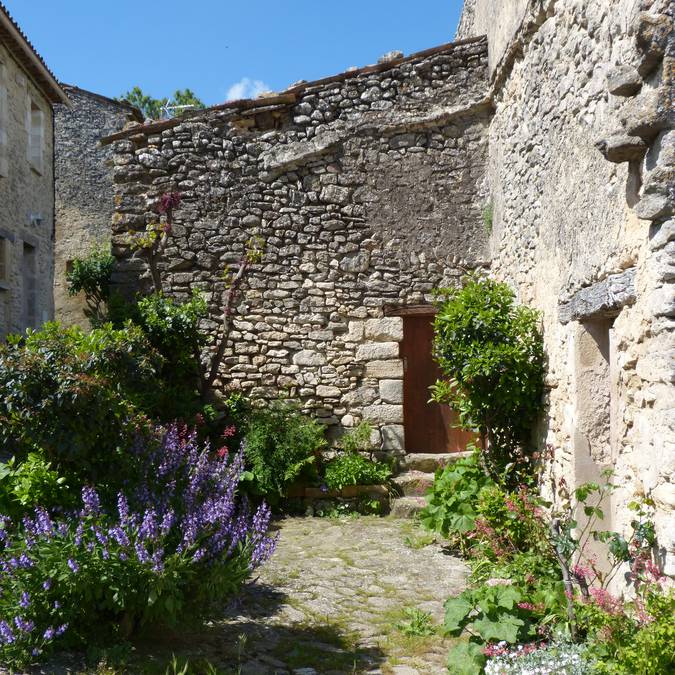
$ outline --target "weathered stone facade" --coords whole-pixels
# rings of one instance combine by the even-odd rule
[[[54,316],[52,296],[54,207],[53,182],[53,126],[52,103],[68,100],[45,65],[0,3],[0,340],[10,333],[19,333],[30,327],[36,327]]]
[[[395,57],[379,65],[313,83],[301,84],[275,97],[227,104],[183,119],[136,127],[115,144],[116,207],[113,242],[121,261],[120,283],[137,284],[138,261],[129,258],[128,229],[141,229],[157,215],[151,210],[161,192],[172,187],[181,191],[184,198],[165,257],[166,290],[181,299],[197,288],[208,297],[212,317],[207,327],[214,330],[222,308],[223,266],[237,261],[248,239],[255,234],[265,239],[265,260],[251,275],[235,322],[221,383],[237,385],[257,399],[274,398],[285,391],[337,433],[365,418],[373,423],[385,449],[403,449],[402,361],[399,355],[403,319],[384,316],[385,307],[429,303],[433,288],[456,282],[465,269],[485,264],[485,235],[481,217],[488,108],[484,100],[487,68],[485,39],[474,39],[405,58]]]
[[[116,137],[115,249],[123,263],[120,283],[136,283],[143,266],[129,257],[126,230],[143,228],[153,217],[152,206],[162,190],[178,187],[186,198],[167,257],[168,289],[183,299],[193,287],[207,292],[215,318],[223,284],[218,278],[224,262],[233,261],[249,236],[260,233],[269,244],[265,262],[254,274],[236,325],[223,382],[237,382],[255,397],[266,398],[286,389],[337,431],[364,418],[376,422],[384,448],[402,449],[401,318],[383,317],[387,306],[426,303],[434,286],[454,282],[463,269],[490,261],[493,274],[511,284],[521,301],[542,311],[548,364],[547,411],[539,430],[540,443],[555,448],[549,489],[563,476],[572,484],[598,478],[603,467],[613,467],[620,489],[613,495],[606,526],[622,530],[630,516],[626,506],[634,494],[651,496],[656,505],[656,525],[666,571],[675,573],[675,399],[673,161],[674,156],[672,7],[664,0],[468,0],[457,37],[470,41],[375,67],[296,87],[271,98],[225,105],[180,120],[138,128]],[[494,214],[486,248],[480,213],[488,204]]]
[[[494,221],[490,244],[493,274],[513,285],[522,301],[542,310],[549,367],[548,411],[541,429],[541,440],[557,449],[552,481],[563,475],[578,482],[597,478],[602,467],[612,466],[621,489],[614,495],[607,526],[621,529],[631,517],[625,506],[634,494],[652,496],[657,506],[656,523],[668,573],[675,573],[675,387],[675,362],[673,270],[675,266],[673,208],[675,136],[672,107],[674,50],[672,4],[655,0],[619,0],[588,3],[580,0],[536,0],[512,3],[472,0],[460,26],[460,37],[487,33],[490,47],[490,86],[495,112],[490,124],[488,173]]]
[[[129,121],[143,122],[143,115],[127,102],[118,101],[69,85],[62,85],[70,100],[70,106],[61,105],[55,106],[55,199],[56,203],[54,301],[56,314],[62,323],[86,325],[87,320],[83,313],[86,304],[81,296],[69,296],[65,274],[73,258],[85,256],[97,246],[109,248],[113,210],[112,148],[99,145],[101,138],[121,130]]]

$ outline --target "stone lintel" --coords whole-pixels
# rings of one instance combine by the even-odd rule
[[[569,300],[559,302],[559,319],[562,324],[566,324],[572,321],[581,321],[598,317],[615,315],[625,306],[631,305],[635,300],[635,268],[631,268],[621,273],[614,274],[601,281],[595,283],[576,292]]]

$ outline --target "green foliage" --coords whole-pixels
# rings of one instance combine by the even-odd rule
[[[66,329],[55,323],[48,323],[39,331],[29,331],[25,339],[12,338],[7,345],[0,348],[0,445],[21,460],[32,451],[38,451],[63,475],[71,473],[94,482],[116,474],[124,465],[123,455],[135,436],[146,424],[142,402],[153,397],[157,384],[157,374],[162,365],[162,358],[151,346],[140,328],[129,325],[121,330],[114,330],[109,325],[86,333],[76,327]]]
[[[255,494],[274,502],[285,495],[288,486],[300,478],[303,473],[310,473],[314,469],[317,454],[326,444],[324,427],[318,422],[303,415],[290,404],[278,402],[252,412],[245,438],[245,453],[247,468],[244,478],[247,487]]]
[[[439,380],[433,388],[434,400],[452,405],[459,413],[460,421],[464,428],[477,430],[487,442],[486,458],[488,466],[496,477],[512,469],[514,464],[530,448],[532,428],[541,412],[543,403],[544,353],[538,313],[526,307],[515,305],[513,293],[508,286],[478,275],[470,275],[461,289],[444,289],[438,292],[439,308],[434,325],[435,333],[434,352],[445,379]]]
[[[37,453],[30,452],[23,462],[17,463],[16,459],[12,458],[5,463],[0,463],[0,513],[14,519],[39,505],[48,508],[72,506],[74,503],[64,477],[60,476],[44,458]]]
[[[340,440],[340,445],[343,450],[348,453],[369,452],[372,450],[372,443],[371,439],[373,428],[371,424],[366,421],[362,421],[353,429],[343,435]]]
[[[675,670],[675,597],[672,591],[663,592],[657,585],[649,585],[643,597],[638,596],[635,600],[624,607],[622,603],[605,592],[595,593],[590,599],[576,602],[576,609],[580,627],[586,638],[590,651],[597,660],[596,672],[614,675],[649,675],[653,673],[669,673]]]
[[[94,326],[100,326],[106,319],[105,305],[109,302],[111,294],[110,286],[111,276],[114,268],[115,260],[108,249],[100,248],[95,248],[89,255],[83,258],[75,258],[72,263],[72,267],[66,274],[69,294],[72,296],[82,292],[86,295],[87,307],[85,313]]]
[[[145,94],[140,87],[136,86],[119,98],[125,100],[140,109],[146,118],[158,120],[163,118],[163,110],[167,104],[174,106],[181,106],[188,105],[193,107],[193,109],[203,109],[205,105],[190,89],[176,90],[171,99],[165,98],[157,99]],[[181,114],[185,110],[177,110],[176,114]]]
[[[416,608],[406,608],[404,612],[406,620],[399,622],[395,627],[404,635],[410,637],[427,637],[435,634],[436,632],[431,614]]]
[[[487,660],[485,655],[481,646],[475,642],[471,641],[463,641],[452,648],[448,656],[447,664],[449,673],[456,675],[480,675]]]
[[[153,294],[138,300],[134,320],[143,330],[153,348],[165,358],[158,374],[162,382],[162,390],[157,392],[157,399],[153,404],[153,412],[159,419],[167,421],[178,418],[189,419],[199,407],[198,394],[200,372],[199,367],[199,352],[205,341],[205,337],[199,328],[199,321],[207,315],[207,305],[200,293],[195,293],[189,301],[180,303],[161,295]]]
[[[338,455],[325,466],[325,483],[330,489],[339,490],[347,486],[356,485],[378,485],[387,483],[392,473],[391,468],[384,463],[371,460],[355,452],[346,452]]]
[[[478,508],[479,499],[483,491],[495,485],[494,481],[485,475],[479,464],[478,454],[474,452],[470,457],[460,459],[441,470],[437,471],[433,485],[427,496],[428,504],[420,515],[421,522],[428,529],[448,537],[455,535],[464,535],[474,529],[476,519],[479,515]]]

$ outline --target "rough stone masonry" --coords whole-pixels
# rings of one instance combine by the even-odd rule
[[[487,47],[485,38],[473,38],[403,58],[397,52],[386,56],[380,64],[315,82],[297,84],[279,95],[222,105],[183,118],[139,126],[109,137],[114,143],[115,214],[113,220],[113,250],[121,261],[117,282],[132,289],[147,281],[147,271],[129,248],[129,230],[142,230],[157,218],[154,206],[164,190],[179,189],[183,200],[164,259],[165,290],[180,300],[199,289],[209,301],[210,318],[204,326],[214,332],[222,309],[223,267],[237,262],[248,240],[255,235],[265,240],[264,261],[251,273],[231,336],[220,385],[240,387],[256,399],[273,399],[286,392],[337,434],[364,419],[372,422],[384,449],[403,450],[403,363],[399,356],[403,319],[385,316],[385,307],[429,303],[434,288],[455,283],[467,269],[486,264],[485,235],[482,218],[489,106],[486,101]]]

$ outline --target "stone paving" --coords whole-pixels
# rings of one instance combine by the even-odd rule
[[[444,599],[463,590],[467,573],[464,563],[448,554],[412,521],[373,517],[345,518],[288,518],[279,523],[280,537],[276,554],[222,618],[209,622],[204,630],[165,636],[161,659],[156,642],[152,654],[136,654],[149,669],[153,661],[166,663],[166,651],[188,659],[194,672],[209,672],[206,661],[218,672],[257,675],[292,673],[298,675],[360,673],[394,675],[447,673],[444,663],[451,641],[437,634],[424,637],[407,636],[398,628],[406,618],[405,610],[412,607],[431,614],[436,628],[442,621]]]

